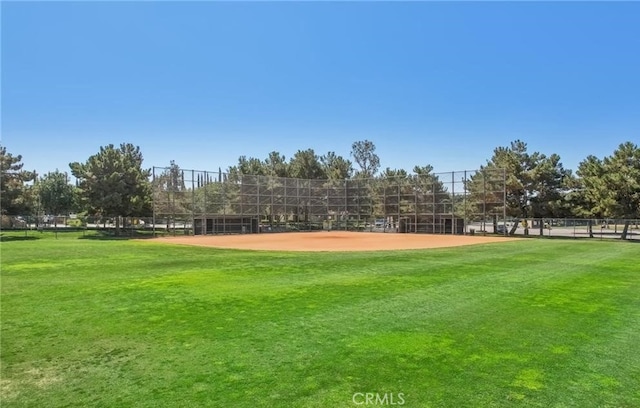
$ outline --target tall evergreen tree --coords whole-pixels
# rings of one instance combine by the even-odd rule
[[[356,173],[357,178],[371,178],[375,176],[380,166],[380,161],[379,157],[375,152],[376,148],[373,142],[366,140],[354,142],[352,145],[351,155],[360,169]]]
[[[285,156],[275,151],[271,151],[263,164],[265,171],[267,175],[279,177],[289,177],[289,166],[286,160]]]
[[[142,168],[143,158],[139,148],[129,143],[122,143],[118,149],[111,144],[105,147],[101,147],[99,153],[90,156],[85,163],[74,162],[70,164],[71,172],[78,180],[80,189],[88,204],[92,213],[116,218],[116,233],[119,233],[119,216],[147,216],[151,214],[151,187],[149,179],[151,170]]]
[[[320,157],[320,161],[322,165],[324,173],[329,180],[344,180],[350,178],[353,173],[353,169],[351,161],[347,160],[341,156],[337,155],[333,151],[329,151],[328,153]]]
[[[640,218],[640,148],[631,142],[627,142],[619,145],[612,155],[601,160],[594,156],[589,156],[579,164],[578,169],[576,173],[578,177],[575,183],[575,190],[571,195],[571,201],[575,208],[577,215],[590,217],[605,218]],[[626,239],[629,224],[626,220],[621,238]]]
[[[571,175],[570,171],[564,169],[557,154],[553,154],[549,157],[539,152],[529,153],[525,142],[516,139],[507,147],[499,147],[495,149],[492,158],[475,175],[471,176],[467,184],[471,199],[476,201],[480,205],[489,201],[496,203],[504,200],[496,194],[502,195],[503,184],[506,191],[505,211],[507,215],[515,218],[542,217],[551,217],[560,212],[562,198],[567,186],[564,180]],[[506,177],[504,181],[498,179],[498,174],[503,170]],[[524,233],[528,235],[528,223]]]
[[[318,155],[316,155],[313,149],[308,149],[306,150],[298,150],[291,159],[289,164],[290,174],[293,178],[310,179],[327,179],[327,176],[320,162]]]
[[[32,203],[31,190],[25,183],[35,180],[35,172],[32,172],[23,170],[22,155],[15,156],[7,152],[6,146],[0,146],[0,207],[2,215],[23,215],[31,212]]]
[[[69,184],[68,175],[57,170],[47,174],[38,180],[36,191],[38,195],[41,209],[47,214],[58,215],[65,215],[71,212],[76,202],[75,196],[76,192],[75,187]],[[57,219],[54,221],[57,223]]]

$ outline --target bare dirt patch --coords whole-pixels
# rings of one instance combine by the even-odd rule
[[[157,238],[158,242],[222,248],[257,250],[297,251],[369,251],[415,249],[437,248],[488,243],[502,242],[515,239],[511,238],[488,236],[476,236],[412,234],[378,233],[333,231],[329,232],[323,231],[321,232],[282,233],[272,233],[237,235],[191,236]]]

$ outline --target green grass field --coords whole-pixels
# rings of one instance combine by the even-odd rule
[[[77,234],[63,234],[56,240],[44,233],[41,239],[7,240],[1,243],[1,386],[3,407],[131,407],[364,407],[367,392],[380,397],[372,402],[419,407],[640,407],[640,244],[621,242],[557,240],[528,240],[447,249],[366,253],[287,253],[236,251],[161,244],[150,241],[78,239]]]

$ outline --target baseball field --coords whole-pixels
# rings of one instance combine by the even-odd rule
[[[346,407],[395,405],[413,407],[640,407],[640,244],[630,242],[551,239],[515,239],[467,237],[456,243],[443,236],[346,233],[265,234],[250,236],[131,240],[106,238],[88,234],[3,233],[1,245],[1,348],[0,395],[3,407]]]

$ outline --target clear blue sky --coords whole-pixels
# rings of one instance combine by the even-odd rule
[[[182,168],[214,170],[235,164],[240,154],[263,159],[274,149],[290,158],[297,149],[313,148],[320,155],[330,150],[347,157],[353,141],[368,139],[376,144],[382,167],[411,169],[415,165],[432,164],[437,171],[473,169],[487,162],[495,148],[518,138],[527,142],[531,151],[560,154],[566,167],[574,170],[587,155],[609,156],[622,141],[640,142],[640,3],[628,2],[330,2],[268,2],[260,3],[202,2],[2,2],[2,144],[15,154],[22,154],[25,167],[43,172],[58,169],[68,171],[68,162],[85,160],[105,144],[127,142],[140,146],[147,167],[168,165],[174,159]]]

